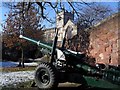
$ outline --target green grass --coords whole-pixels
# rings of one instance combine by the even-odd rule
[[[35,70],[36,67],[24,67],[26,68],[18,67],[11,67],[7,68],[0,68],[0,71],[5,72],[11,72],[24,71],[30,71]]]

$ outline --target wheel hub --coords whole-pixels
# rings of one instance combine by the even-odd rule
[[[47,83],[49,79],[49,78],[48,74],[46,74],[42,76],[43,83]]]
[[[50,78],[48,72],[44,70],[41,70],[40,74],[39,75],[41,83],[45,85],[49,84],[50,80]]]

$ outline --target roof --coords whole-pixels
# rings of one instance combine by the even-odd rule
[[[68,23],[72,23],[70,25],[75,26],[76,26],[73,20],[69,19],[65,25],[64,24],[64,29],[66,29],[69,25]]]
[[[49,30],[53,30],[57,27],[53,27],[51,28],[44,28],[43,30],[45,31]]]

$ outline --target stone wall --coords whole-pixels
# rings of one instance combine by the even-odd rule
[[[118,41],[120,40],[118,33],[120,33],[120,29],[118,23],[119,20],[120,22],[120,14],[116,14],[106,19],[94,27],[95,28],[90,29],[90,35],[89,37],[90,41],[88,50],[89,52],[88,54],[93,57],[95,58],[97,63],[102,63],[112,65],[116,65],[114,66],[120,65],[119,52],[119,45]]]

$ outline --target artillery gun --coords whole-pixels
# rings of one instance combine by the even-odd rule
[[[115,66],[110,66],[106,68],[100,68],[100,66],[93,66],[85,62],[84,57],[85,59],[85,54],[81,53],[82,52],[77,52],[67,49],[64,47],[65,43],[66,32],[65,30],[65,35],[63,40],[62,47],[57,47],[58,31],[56,31],[56,33],[54,41],[52,46],[45,44],[39,41],[34,40],[24,36],[20,35],[20,38],[24,39],[36,44],[43,49],[41,50],[46,52],[48,53],[46,53],[49,58],[46,58],[40,61],[40,63],[36,69],[35,74],[35,82],[37,86],[41,89],[45,90],[52,89],[58,86],[59,83],[68,82],[80,83],[81,85],[87,87],[85,86],[90,86],[102,88],[109,88],[113,89],[114,88],[119,89],[120,87],[120,68]],[[45,60],[46,59],[48,60]]]

